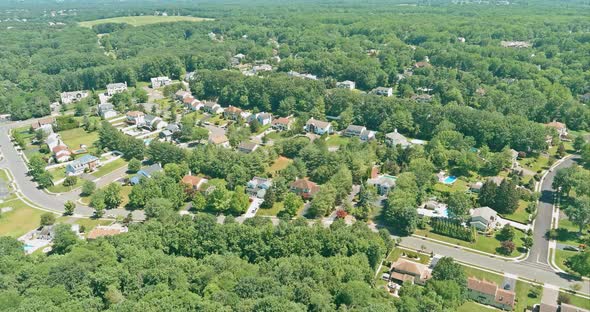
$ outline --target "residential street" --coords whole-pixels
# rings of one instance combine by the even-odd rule
[[[65,201],[72,199],[71,196],[57,196],[51,195],[38,188],[36,184],[27,174],[28,170],[23,159],[15,149],[9,137],[9,130],[26,124],[30,124],[32,120],[27,121],[0,125],[0,148],[4,157],[0,163],[0,168],[9,168],[14,177],[15,184],[25,197],[30,201],[41,208],[55,212],[60,214],[64,212],[64,205]],[[77,203],[75,213],[76,216],[85,217],[89,217],[94,214],[94,210],[89,207],[81,205]],[[124,209],[106,210],[105,215],[126,216],[129,212]],[[134,219],[142,220],[144,217],[143,212],[134,210],[133,215]]]
[[[576,156],[566,159],[557,166],[550,172],[548,172],[544,179],[540,189],[541,195],[538,206],[538,213],[534,225],[533,235],[534,243],[531,249],[528,257],[523,261],[537,265],[542,264],[548,267],[549,245],[549,241],[546,236],[546,233],[550,230],[553,212],[554,192],[552,185],[555,175],[558,170],[572,166],[579,157]]]

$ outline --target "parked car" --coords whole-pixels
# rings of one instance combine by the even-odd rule
[[[580,248],[574,246],[570,246],[568,245],[564,247],[563,250],[572,251],[574,251],[579,252],[580,250]]]

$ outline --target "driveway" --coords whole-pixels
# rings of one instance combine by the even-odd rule
[[[263,199],[260,199],[255,197],[251,197],[252,203],[251,201],[250,205],[247,210],[246,213],[241,216],[244,219],[251,218],[255,216],[258,209],[263,201]]]

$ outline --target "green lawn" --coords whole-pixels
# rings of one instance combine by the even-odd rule
[[[452,192],[461,191],[467,191],[469,187],[469,183],[464,180],[461,178],[459,178],[452,184],[436,183],[434,186],[434,190],[443,194],[448,194]]]
[[[499,248],[501,243],[498,239],[493,236],[489,237],[482,235],[478,234],[476,242],[474,243],[469,242],[430,232],[430,228],[426,230],[417,229],[415,233],[419,235],[434,239],[440,240],[446,242],[456,245],[466,247],[493,254],[501,255],[497,252],[497,248]],[[520,239],[526,235],[521,231],[515,229],[515,236],[514,241],[516,248],[510,256],[515,257],[521,254],[518,250],[519,247],[522,247],[522,239]]]
[[[59,167],[61,168],[55,168],[47,171],[52,175],[52,181],[54,181],[54,182],[65,178],[66,176],[66,171],[64,167]]]
[[[209,21],[214,19],[194,17],[188,16],[129,16],[125,17],[119,17],[102,19],[80,22],[79,23],[80,26],[90,28],[95,25],[103,24],[108,23],[123,23],[128,24],[134,26],[141,26],[151,24],[161,23],[180,22],[194,22]]]
[[[506,219],[526,224],[528,223],[529,215],[528,211],[526,213],[526,208],[528,204],[529,203],[523,200],[519,200],[519,205],[517,209],[514,213],[510,214],[502,214],[501,216]]]
[[[545,156],[541,155],[537,156],[531,157],[527,157],[519,161],[519,163],[524,167],[536,173],[541,170],[544,170],[549,168],[548,164],[549,162],[549,158]]]
[[[269,209],[267,209],[259,208],[256,214],[258,216],[276,216],[282,209],[283,211],[283,202],[275,202],[273,206]]]
[[[123,158],[119,158],[107,164],[106,164],[101,167],[95,172],[91,174],[93,176],[97,178],[99,178],[116,170],[124,166],[126,166],[126,162]]]
[[[464,266],[464,270],[467,276],[467,277],[472,276],[477,278],[481,280],[484,279],[488,281],[496,283],[500,285],[503,281],[504,277],[501,275],[494,273],[485,271],[470,267]]]
[[[577,246],[582,243],[583,243],[584,239],[584,235],[579,235],[579,227],[573,224],[572,222],[565,218],[560,218],[559,221],[557,232],[558,233],[557,240],[562,243]],[[585,229],[589,229],[587,225]],[[587,233],[586,231],[582,233]],[[587,235],[589,234],[584,234]]]
[[[330,135],[326,140],[326,142],[327,146],[332,147],[347,145],[350,140],[350,138],[338,135]]]
[[[282,156],[279,156],[269,168],[268,166],[267,172],[274,176],[275,173],[286,168],[289,164],[293,162],[294,161],[290,159]]]
[[[80,147],[81,143],[85,145],[90,149],[98,138],[98,131],[91,132],[87,132],[82,128],[76,128],[68,130],[59,132],[60,136],[63,141],[70,149],[74,150]]]
[[[82,186],[83,183],[83,179],[79,178],[78,178],[77,182],[75,185],[71,186],[64,186],[63,183],[57,185],[53,185],[53,186],[47,188],[48,191],[54,193],[62,193],[71,191],[77,188]]]
[[[12,211],[2,213],[0,220],[0,236],[7,236],[18,237],[38,227],[40,223],[40,217],[44,212],[44,211],[33,208],[19,199],[0,204],[0,208],[11,207]]]
[[[390,254],[387,259],[387,261],[392,262],[396,261],[397,259],[403,255],[404,255],[408,258],[423,264],[428,264],[431,258],[427,255],[399,248],[395,248]]]
[[[590,300],[585,298],[580,297],[566,292],[560,292],[560,294],[562,294],[570,300],[570,304],[571,304],[575,306],[589,310],[590,310]]]
[[[120,193],[122,200],[120,207],[125,207],[129,202],[129,194],[130,194],[132,190],[132,186],[126,185],[127,186],[123,186]]]
[[[1,170],[0,171],[0,180],[2,180],[7,183],[11,181],[11,179],[9,177],[8,172],[3,169]]]
[[[467,301],[455,311],[460,312],[471,312],[490,311],[497,311],[495,308],[489,307],[484,306],[471,301]]]
[[[555,252],[555,264],[561,269],[571,274],[578,275],[567,267],[565,263],[568,258],[577,254],[577,252],[573,251],[569,251],[557,249]]]
[[[99,225],[109,225],[113,223],[113,221],[109,220],[100,220],[85,218],[78,218],[66,216],[62,216],[57,219],[57,222],[62,223],[75,224],[79,224],[82,228],[82,225],[85,229],[86,234],[87,233],[94,228]]]

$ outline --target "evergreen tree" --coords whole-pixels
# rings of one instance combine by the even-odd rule
[[[478,201],[480,206],[486,206],[491,208],[496,207],[495,203],[496,199],[496,195],[498,187],[497,186],[492,180],[487,180],[480,189]]]

